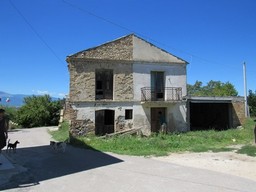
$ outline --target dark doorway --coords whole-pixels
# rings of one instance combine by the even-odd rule
[[[113,99],[113,70],[107,69],[98,69],[97,68],[95,77],[96,81],[96,85],[95,90],[96,100],[105,99]]]
[[[190,129],[191,131],[200,130],[207,130],[211,129],[218,130],[225,130],[231,127],[230,119],[231,115],[231,109],[230,111],[231,104],[229,103],[191,103],[189,104],[190,112]]]
[[[115,111],[113,110],[100,110],[95,112],[95,135],[100,136],[111,133],[115,132],[114,131],[114,123]]]
[[[154,132],[158,133],[160,129],[160,113],[166,120],[166,108],[151,108],[151,132]]]
[[[151,74],[151,99],[154,101],[164,100],[164,72],[162,72],[152,71]]]

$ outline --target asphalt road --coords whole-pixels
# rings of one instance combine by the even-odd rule
[[[12,142],[19,139],[20,143],[16,153],[7,153],[4,151],[5,156],[12,162],[7,170],[0,170],[0,190],[8,191],[21,192],[25,191],[48,192],[92,191],[99,192],[103,191],[120,192],[137,192],[147,191],[152,192],[206,192],[254,192],[256,189],[256,182],[251,180],[211,171],[181,166],[148,158],[118,155],[110,153],[104,153],[99,151],[87,150],[73,147],[68,145],[65,153],[53,151],[49,145],[51,138],[47,131],[50,128],[35,128],[33,129],[25,129],[9,133],[9,137]]]

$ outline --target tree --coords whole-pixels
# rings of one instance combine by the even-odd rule
[[[194,95],[201,96],[202,92],[201,94],[202,90],[202,82],[200,81],[196,81],[194,85],[190,85],[190,84],[187,85],[187,89],[188,95]]]
[[[52,101],[51,97],[49,95],[45,95],[43,96],[33,96],[25,97],[24,100],[24,105],[17,111],[17,115],[16,120],[18,124],[24,127],[33,127],[44,126],[57,125],[58,123],[59,118],[59,114],[61,107],[61,105],[60,100],[56,101]]]
[[[255,117],[256,115],[256,91],[254,92],[251,90],[249,90],[248,101],[249,108],[250,114],[251,116]]]
[[[238,94],[237,90],[235,89],[234,85],[229,82],[223,83],[220,81],[216,81],[210,80],[204,87],[201,81],[196,81],[194,85],[187,85],[188,93],[188,95],[195,96],[237,96]]]
[[[5,111],[6,117],[7,115],[10,120],[15,122],[15,120],[17,112],[17,108],[9,106],[2,106],[1,104],[0,108],[3,108]]]

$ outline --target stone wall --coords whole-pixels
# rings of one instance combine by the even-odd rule
[[[237,100],[234,100],[232,103],[232,115],[233,123],[233,127],[236,127],[244,123],[245,121],[245,110],[244,101],[240,100],[241,101]]]
[[[73,63],[69,63],[70,81],[70,94],[69,94],[71,102],[76,101],[81,101],[86,100],[91,101],[95,99],[95,67],[94,67],[92,62],[80,61],[78,61]]]
[[[77,61],[69,64],[70,80],[70,101],[76,102],[85,101],[95,101],[95,73],[96,69],[113,69],[113,95],[115,101],[125,101],[133,99],[133,80],[132,67],[132,63],[128,62],[123,62],[119,61],[119,62],[99,60],[96,61],[87,60],[83,61]]]
[[[118,132],[130,129],[134,128],[133,127],[133,120],[127,120],[126,121],[125,116],[121,116],[121,115],[117,117],[115,121],[115,132]]]
[[[63,109],[63,120],[70,121],[71,120],[71,116],[70,116],[72,109],[72,107],[70,103],[69,98],[66,98],[65,101]]]
[[[125,37],[118,39],[114,41],[109,42],[93,48],[82,51],[72,56],[73,57],[80,58],[95,59],[99,59],[106,60],[104,59],[111,60],[132,60],[133,58],[133,35],[129,35]]]
[[[125,115],[122,103],[123,102],[129,103],[126,109],[132,109],[132,106],[135,99],[140,104],[141,87],[146,86],[150,86],[150,70],[161,71],[168,71],[166,81],[168,78],[167,86],[175,86],[186,85],[186,62],[169,54],[162,50],[143,40],[138,38],[132,34],[118,39],[87,50],[81,51],[75,54],[68,56],[66,60],[68,64],[70,76],[70,91],[69,95],[70,99],[70,103],[74,108],[70,109],[70,113],[71,125],[70,134],[75,136],[78,135],[85,135],[88,133],[95,131],[95,117],[93,117],[97,109],[97,105],[101,104],[104,105],[101,109],[110,109],[115,110],[116,114],[115,121],[115,131],[120,131],[124,129],[129,129],[134,127],[134,120],[125,120],[123,115]],[[113,70],[113,99],[95,100],[96,84],[95,80],[96,76],[95,72],[99,69],[109,69]],[[148,127],[149,122],[144,118],[145,122],[141,122],[140,114],[132,110],[137,116],[133,118],[137,120],[139,126],[143,128],[145,134],[151,133]],[[143,78],[140,74],[145,74],[145,70],[149,70],[146,75],[148,79],[147,84],[140,86]],[[136,60],[142,62],[140,66],[140,71],[134,70],[133,66]],[[157,63],[149,63],[150,67],[144,65],[153,59]],[[178,64],[184,64],[181,71],[179,66],[175,66]],[[134,86],[138,97],[134,97]],[[137,74],[136,83],[134,80],[134,74]],[[114,104],[117,106],[106,106]],[[105,98],[111,98],[111,94],[110,96]]]
[[[127,64],[121,64],[115,65],[113,66],[114,70],[114,100],[117,101],[129,101],[133,100],[133,79],[132,64]]]
[[[95,124],[90,119],[78,120],[77,117],[78,110],[76,110],[72,108],[69,112],[70,112],[70,123],[71,121],[70,128],[70,133],[69,131],[70,136],[74,136],[73,137],[86,135],[92,133],[90,134],[94,134],[95,132]]]

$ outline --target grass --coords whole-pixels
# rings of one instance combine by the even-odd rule
[[[199,131],[175,134],[169,134],[165,135],[157,134],[159,135],[154,134],[149,137],[127,136],[118,137],[114,137],[106,139],[101,139],[97,137],[93,136],[81,137],[76,138],[74,143],[77,145],[88,148],[92,148],[98,150],[108,152],[112,152],[120,154],[132,155],[149,156],[153,155],[158,156],[168,155],[169,153],[176,152],[183,152],[187,151],[196,152],[202,152],[211,151],[215,152],[224,151],[229,151],[233,150],[232,145],[236,145],[241,144],[246,146],[237,152],[240,153],[244,153],[250,155],[255,155],[256,148],[250,144],[253,142],[253,131],[254,123],[252,119],[247,119],[244,125],[244,129],[231,129],[224,131],[216,131],[212,130],[206,131]],[[68,125],[65,121],[62,125],[58,131],[52,133],[54,139],[59,140],[64,140],[68,138]]]
[[[240,149],[237,151],[237,153],[242,154],[246,154],[250,156],[256,157],[256,146],[250,145],[246,145],[244,146]]]
[[[68,122],[64,121],[61,125],[57,131],[50,131],[50,133],[55,140],[60,141],[65,141],[69,139],[69,126]]]

